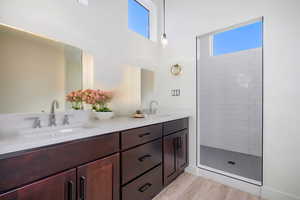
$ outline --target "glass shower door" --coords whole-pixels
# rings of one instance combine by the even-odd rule
[[[210,33],[197,37],[197,101],[198,109],[197,113],[198,155],[198,166],[205,169],[223,174],[249,182],[260,185],[262,181],[262,120],[263,64],[262,19],[258,19],[253,21],[227,28],[223,30]]]

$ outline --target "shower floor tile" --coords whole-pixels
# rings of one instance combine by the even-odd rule
[[[216,169],[220,170],[240,176],[258,181],[260,182],[262,178],[262,161],[261,157],[230,151],[211,147],[200,145],[200,164],[206,166]]]

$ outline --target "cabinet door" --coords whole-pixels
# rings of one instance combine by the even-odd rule
[[[0,200],[57,200],[76,200],[76,171],[77,170],[73,169],[66,172],[61,173],[31,184],[18,189],[8,193],[0,195]]]
[[[78,168],[77,181],[78,200],[119,200],[120,181],[119,170],[119,154],[115,154],[115,155],[102,159],[89,163]]]
[[[164,138],[164,161],[164,184],[166,185],[170,183],[176,176],[177,161],[176,160],[177,139],[177,135],[175,133]]]
[[[181,171],[185,169],[187,167],[188,163],[188,137],[187,130],[181,132],[177,139],[177,153],[176,157],[177,163],[177,170]]]

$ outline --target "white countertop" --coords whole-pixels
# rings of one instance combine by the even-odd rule
[[[35,148],[44,147],[50,145],[91,137],[101,135],[107,134],[140,127],[146,126],[154,124],[161,123],[178,119],[189,117],[189,114],[185,113],[179,113],[175,114],[164,114],[156,115],[145,118],[139,119],[127,117],[118,117],[108,120],[88,122],[83,126],[87,128],[78,128],[77,132],[66,134],[62,133],[57,137],[52,135],[51,137],[47,136],[47,132],[51,131],[51,128],[39,129],[37,133],[31,134],[27,137],[14,137],[6,139],[0,138],[0,159],[4,157],[7,154],[14,153],[20,151],[29,150]],[[69,127],[57,127],[65,130],[72,129],[73,125]],[[35,138],[34,134],[39,135]],[[46,135],[44,138],[42,134]]]

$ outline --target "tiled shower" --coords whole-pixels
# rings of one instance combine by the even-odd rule
[[[262,143],[263,97],[263,43],[262,39],[263,29],[263,23],[262,19],[258,19],[213,32],[197,37],[197,86],[198,124],[197,128],[198,136],[198,166],[202,168],[259,185],[262,183],[262,156],[263,147]]]

